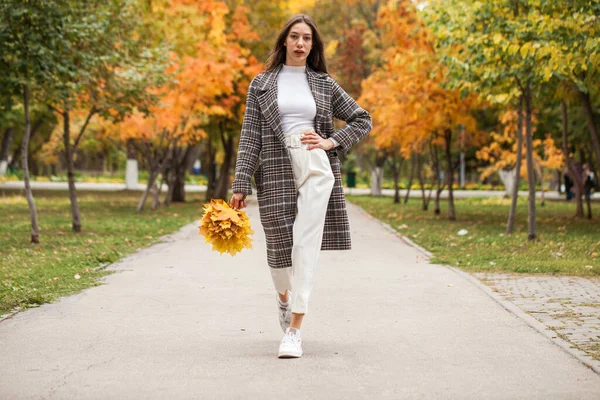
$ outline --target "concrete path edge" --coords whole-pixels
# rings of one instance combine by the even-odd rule
[[[145,247],[139,249],[134,252],[112,262],[100,264],[92,269],[97,270],[102,270],[107,269],[111,266],[122,262],[129,257],[136,255],[153,246],[171,240],[173,240],[175,235],[179,234],[191,225],[197,223],[193,221],[192,223],[186,224],[182,226],[178,229],[170,233],[164,235],[156,239],[156,241]],[[13,311],[0,316],[0,323],[15,316],[20,312],[24,312],[33,307],[29,307],[25,309]],[[88,287],[72,293],[61,296],[50,302],[46,302],[42,304],[38,305],[38,307],[48,304],[57,302],[64,297],[68,297],[74,295],[90,288]],[[99,277],[96,281],[105,284],[100,280],[104,277]]]
[[[600,376],[600,369],[588,361],[585,357],[589,357],[586,353],[573,347],[571,343],[557,336],[556,333],[509,301],[504,299],[496,293],[488,286],[483,283],[477,278],[457,268],[444,264],[435,264],[446,267],[470,282],[481,290],[505,309],[522,320],[534,329],[547,338],[577,360]],[[383,227],[406,243],[419,251],[429,259],[433,257],[432,253],[415,243],[406,236],[401,234],[388,224],[375,217],[357,205],[353,204],[351,205],[357,208],[362,213],[379,222]]]

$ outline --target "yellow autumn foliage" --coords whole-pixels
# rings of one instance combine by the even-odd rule
[[[251,227],[249,218],[245,212],[236,210],[230,207],[228,203],[221,199],[211,199],[210,203],[204,205],[204,213],[199,227],[200,231],[200,235],[205,237],[207,243],[212,244],[212,249],[221,253],[227,252],[233,256],[239,252],[244,248],[252,249],[252,239],[248,236],[254,233]]]

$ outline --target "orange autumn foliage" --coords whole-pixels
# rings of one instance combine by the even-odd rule
[[[240,41],[256,39],[256,35],[250,30],[246,16],[247,8],[239,7],[232,11],[221,1],[172,0],[167,2],[158,2],[152,10],[157,16],[164,15],[165,21],[157,23],[172,42],[176,51],[171,54],[171,65],[167,72],[173,79],[173,84],[154,90],[161,100],[158,105],[152,107],[149,114],[135,113],[120,124],[108,130],[122,140],[140,140],[157,146],[186,145],[196,143],[207,136],[204,127],[214,118],[224,118],[242,121],[243,113],[243,102],[251,77],[260,72],[261,66]],[[227,30],[229,18],[231,22],[231,29]]]
[[[479,103],[474,96],[462,99],[458,91],[445,89],[443,85],[445,78],[445,70],[438,61],[432,45],[433,38],[418,14],[414,4],[408,0],[389,0],[380,10],[377,23],[382,31],[382,39],[384,47],[383,64],[367,79],[363,82],[363,93],[360,100],[371,110],[374,122],[373,134],[377,148],[398,149],[406,159],[414,152],[420,153],[435,133],[462,125],[470,141],[477,134],[476,122],[469,112]]]
[[[500,122],[504,127],[501,133],[493,132],[490,135],[490,143],[483,147],[476,153],[476,157],[491,164],[482,170],[480,178],[484,179],[496,172],[502,170],[509,170],[515,167],[517,156],[517,145],[518,113],[513,109],[509,109],[500,116]],[[543,168],[551,170],[561,169],[564,165],[564,157],[560,148],[556,146],[553,138],[548,134],[544,140],[535,138],[532,142],[534,151],[533,155],[534,167],[538,176],[543,179]],[[519,169],[520,175],[523,179],[527,179],[527,168],[525,156],[523,157],[521,165]],[[535,134],[536,130],[535,126],[537,122],[537,118],[534,113],[532,120],[533,124],[532,134]],[[526,148],[525,142],[523,141],[522,154],[525,154]],[[523,121],[522,132],[525,132],[525,121]]]

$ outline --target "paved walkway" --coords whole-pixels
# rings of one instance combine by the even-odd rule
[[[81,182],[76,184],[77,190],[94,191],[121,191],[126,189],[125,183],[87,183]],[[504,196],[504,191],[476,190],[455,190],[454,193],[455,198],[479,198],[500,197]],[[31,182],[33,190],[68,190],[68,186],[66,182]],[[13,181],[7,182],[0,182],[0,190],[5,189],[17,190],[23,188],[23,182]],[[345,193],[355,195],[367,195],[371,193],[370,189],[366,188],[345,188]],[[206,185],[196,185],[186,184],[186,191],[191,192],[202,192],[206,191]],[[551,200],[564,199],[564,196],[553,191],[545,193],[545,198]],[[410,190],[409,198],[421,198],[421,194],[420,190]],[[394,196],[394,189],[383,189],[381,193],[385,196]],[[138,191],[142,191],[146,190],[146,184],[138,184],[133,190]],[[528,191],[520,191],[519,195],[524,197],[528,195]],[[443,191],[440,198],[447,198],[448,191]],[[594,193],[591,199],[596,200],[599,196]],[[404,196],[406,192],[401,190],[401,196]],[[539,199],[541,195],[539,191],[536,195]],[[166,191],[166,185],[163,185],[163,191]]]
[[[475,275],[505,299],[511,302],[556,333],[555,335],[568,342],[577,353],[600,372],[600,278],[564,277],[532,275],[520,275],[493,273],[475,273]]]
[[[323,252],[310,307],[303,329],[305,357],[297,360],[278,360],[275,354],[282,335],[277,320],[274,293],[265,261],[265,245],[255,203],[252,199],[249,213],[256,229],[254,248],[235,257],[213,253],[200,237],[192,224],[162,243],[140,252],[111,267],[118,272],[102,279],[105,284],[19,314],[0,323],[0,345],[3,361],[0,365],[0,398],[13,399],[205,399],[319,399],[598,399],[600,395],[600,376],[504,308],[471,281],[451,268],[428,264],[418,251],[350,204],[354,250],[347,252]]]

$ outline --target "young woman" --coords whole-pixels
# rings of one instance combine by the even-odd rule
[[[279,348],[279,358],[294,358],[302,356],[300,329],[303,317],[306,312],[320,250],[348,250],[351,246],[349,226],[341,180],[340,162],[336,151],[346,152],[371,130],[371,117],[327,73],[323,42],[314,21],[306,15],[296,15],[286,22],[265,65],[265,71],[253,79],[248,90],[247,103],[240,140],[230,203],[233,208],[240,209],[246,207],[246,196],[252,193],[250,178],[255,177],[261,222],[266,236],[267,258],[276,291],[280,325],[285,333]],[[345,121],[348,125],[334,132],[333,117]]]

